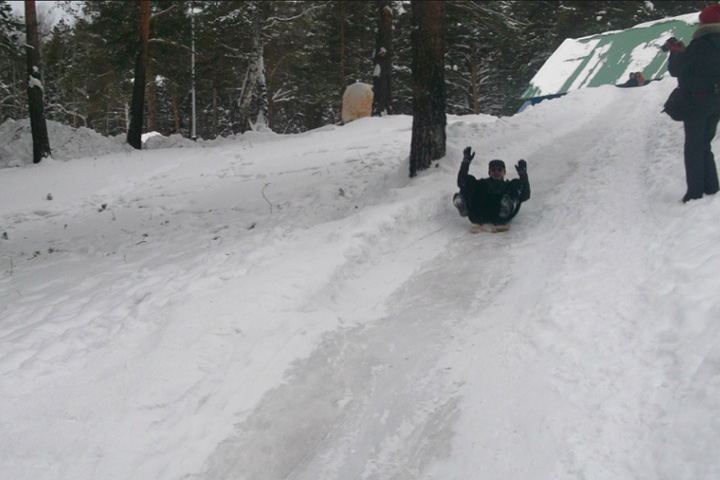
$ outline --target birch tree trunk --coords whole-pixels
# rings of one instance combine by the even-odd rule
[[[471,66],[471,76],[472,88],[473,110],[473,114],[479,114],[479,90],[478,81],[479,83],[477,63],[473,62]]]
[[[142,130],[144,111],[145,91],[146,75],[148,63],[148,46],[150,19],[150,0],[141,0],[140,5],[140,36],[135,68],[132,99],[130,110],[130,119],[126,142],[136,149],[142,149]]]
[[[264,48],[261,25],[262,21],[258,5],[252,5],[250,15],[252,26],[252,41],[247,74],[238,104],[239,108],[239,127],[241,132],[244,132],[251,128],[251,109],[253,96],[255,92],[259,77],[262,71],[263,52]]]
[[[217,87],[213,87],[212,92],[212,100],[213,104],[212,117],[212,121],[213,129],[211,138],[217,138],[219,129],[218,114],[218,96]]]
[[[444,55],[445,51],[443,26],[444,18],[444,3],[439,0],[412,0],[412,66],[413,88],[413,118],[410,161],[410,176],[414,177],[419,171],[429,168],[433,161],[445,156],[446,148],[446,113],[444,69]]]
[[[253,38],[247,75],[244,84],[239,101],[239,126],[241,133],[250,129],[251,117],[251,111],[252,101],[260,70],[260,60],[262,57],[262,51],[263,49],[262,40],[257,36]]]
[[[346,23],[345,14],[345,5],[343,1],[339,2],[340,14],[340,30],[339,34],[340,38],[340,49],[339,53],[340,57],[340,79],[341,81],[339,94],[341,99],[348,85],[347,80],[345,62],[345,21]]]
[[[51,156],[51,152],[46,121],[44,115],[44,91],[41,74],[41,68],[38,35],[37,30],[37,17],[35,0],[25,0],[25,13],[27,44],[27,67],[28,83],[27,88],[29,113],[33,145],[33,163],[40,163],[43,159]]]
[[[259,131],[268,129],[268,113],[269,109],[268,104],[268,92],[267,87],[266,72],[264,64],[264,52],[261,51],[258,61],[258,74],[256,82],[256,91],[258,102],[258,110],[255,122],[251,124],[252,129]]]

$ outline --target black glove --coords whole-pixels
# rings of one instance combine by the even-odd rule
[[[470,163],[474,158],[475,154],[472,150],[470,146],[469,146],[464,149],[463,154],[463,162]]]
[[[524,159],[520,159],[515,167],[518,174],[522,176],[527,174],[527,163]]]

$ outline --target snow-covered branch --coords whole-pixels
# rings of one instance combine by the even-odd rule
[[[175,8],[177,7],[177,5],[173,5],[168,8],[164,10],[151,15],[150,19],[151,21],[156,19],[158,17],[169,12]]]
[[[179,43],[164,39],[158,38],[150,39],[148,41],[149,44],[162,44],[182,49],[192,53],[193,51],[191,48]],[[196,51],[195,52],[196,55],[201,56],[201,54]]]
[[[68,110],[61,104],[57,103],[47,104],[47,109],[50,110],[55,109],[63,113],[71,116],[76,117],[82,120],[84,125],[87,126],[87,117],[83,115],[73,111]]]
[[[487,7],[484,3],[486,2],[471,1],[467,2],[454,2],[453,6],[462,10],[464,10],[477,16],[489,20],[501,21],[505,25],[514,28],[521,26],[527,26],[527,24],[520,21],[515,18],[511,18],[501,11]]]
[[[325,8],[330,3],[328,2],[323,4],[312,7],[302,12],[297,15],[290,17],[270,17],[266,19],[265,28],[272,28],[278,23],[290,22],[299,19],[313,11],[321,8]]]

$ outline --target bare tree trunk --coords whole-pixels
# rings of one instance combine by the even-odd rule
[[[137,149],[142,149],[142,130],[144,111],[145,89],[145,85],[148,62],[148,47],[150,16],[150,0],[141,0],[140,5],[140,36],[134,76],[133,91],[130,113],[130,122],[127,135],[127,143]]]
[[[241,132],[247,131],[250,127],[250,112],[253,95],[256,85],[259,72],[259,63],[262,52],[262,41],[258,34],[253,37],[248,69],[241,96],[239,100],[239,127]]]
[[[191,98],[191,128],[190,137],[193,141],[197,141],[197,125],[196,102],[196,88],[195,43],[195,28],[194,24],[195,12],[194,3],[191,2],[190,14],[191,18]],[[176,126],[176,133],[179,133],[179,123],[177,111],[177,103],[173,93],[173,101]]]
[[[72,96],[73,110],[76,111],[79,104],[78,99],[77,90],[75,87],[75,79],[73,76],[71,88]],[[78,128],[78,116],[73,114],[72,119],[74,128]],[[83,118],[83,122],[86,126],[86,118]]]
[[[392,9],[389,3],[383,0],[376,0],[377,12],[377,24],[376,43],[374,59],[373,86],[373,93],[372,116],[380,116],[384,114],[392,114],[391,74],[392,64]]]
[[[414,177],[419,171],[429,168],[433,161],[445,156],[446,148],[446,119],[445,106],[444,53],[445,49],[443,25],[444,21],[444,3],[439,0],[412,0],[412,66],[413,88],[413,119],[410,161],[410,176]]]
[[[158,121],[156,111],[156,97],[155,82],[146,82],[146,95],[148,115],[148,119],[149,131],[157,132],[161,131]],[[152,75],[149,77],[152,78]]]
[[[273,65],[268,76],[266,67],[265,76],[265,87],[266,91],[265,95],[266,109],[267,110],[266,119],[267,125],[272,129],[271,125],[274,124],[273,118],[274,112],[273,94],[271,92],[274,86],[273,81],[273,74],[284,57],[282,56],[278,59],[274,51],[271,51],[269,56],[266,49],[266,58],[270,58]]]
[[[341,82],[340,91],[340,97],[341,99],[347,87],[347,82],[345,60],[345,10],[344,1],[339,1],[340,9],[340,78]]]
[[[216,138],[218,135],[218,100],[217,87],[213,87],[213,92],[212,90],[213,98],[213,111],[212,122],[213,130],[211,138]]]
[[[474,55],[471,60],[471,79],[472,85],[473,107],[473,113],[477,115],[479,112],[479,83],[477,61]]]
[[[251,106],[253,97],[258,84],[258,80],[261,73],[264,47],[261,27],[262,17],[259,5],[251,5],[250,15],[252,23],[252,35],[248,69],[241,96],[238,102],[239,110],[239,127],[241,132],[247,131],[251,125]]]
[[[250,112],[253,95],[256,85],[259,72],[259,63],[262,52],[262,41],[258,35],[253,36],[248,69],[244,85],[239,102],[239,124],[240,132],[246,132],[250,127]]]
[[[253,126],[253,130],[262,130],[268,128],[268,96],[266,74],[264,63],[264,51],[259,58],[258,73],[256,84],[256,91],[258,98],[258,112],[255,122]]]
[[[46,122],[44,114],[43,88],[37,27],[37,18],[35,0],[25,0],[25,10],[27,45],[27,63],[28,85],[27,91],[28,97],[28,105],[33,143],[33,163],[40,163],[43,159],[51,156],[51,152]]]
[[[180,128],[179,117],[178,104],[175,92],[173,90],[171,93],[171,98],[172,106],[174,121],[174,133],[180,134]]]

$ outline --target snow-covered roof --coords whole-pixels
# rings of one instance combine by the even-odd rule
[[[667,53],[660,49],[667,39],[673,36],[689,44],[692,33],[698,23],[698,12],[636,25],[628,30],[612,31],[576,39],[566,39],[549,58],[533,78],[521,98],[526,99],[566,93],[577,89],[626,82],[630,72],[641,71],[647,80],[661,78],[667,70]]]

